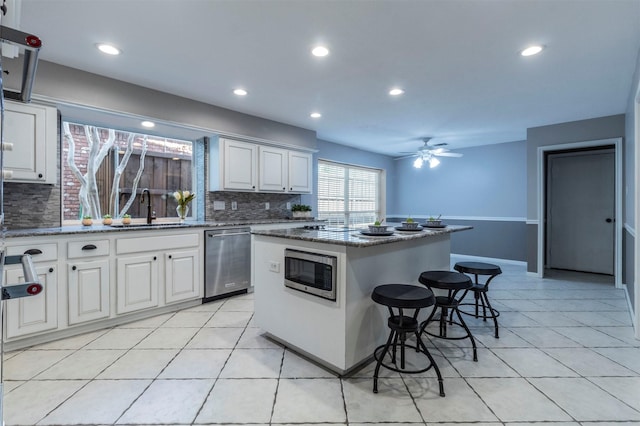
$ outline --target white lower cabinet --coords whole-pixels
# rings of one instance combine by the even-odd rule
[[[118,258],[117,263],[117,275],[116,286],[117,298],[117,314],[127,313],[158,306],[159,275],[158,254],[153,254],[135,255]]]
[[[58,303],[57,294],[58,290],[56,264],[41,264],[35,267],[39,280],[43,287],[42,292],[35,296],[7,300],[5,305],[6,317],[5,337],[9,339],[46,331],[55,330],[58,326]],[[21,266],[7,269],[5,278],[8,285],[24,282],[24,274]]]
[[[97,260],[84,261],[69,263],[67,268],[68,286],[68,321],[69,325],[73,325],[104,318],[108,318],[110,313],[110,307],[109,298],[110,294],[109,265],[109,258]]]
[[[165,301],[167,304],[200,297],[200,253],[198,249],[189,250],[170,252],[165,254]]]
[[[175,306],[190,306],[201,301],[203,290],[202,252],[204,231],[196,228],[192,230],[120,231],[95,233],[91,232],[7,239],[6,256],[30,254],[43,288],[42,292],[35,296],[6,300],[4,307],[4,341],[14,349],[47,341],[57,334],[62,337],[85,332],[153,315],[157,312],[167,312]],[[24,282],[23,271],[21,264],[11,264],[4,268],[5,285],[16,285]]]

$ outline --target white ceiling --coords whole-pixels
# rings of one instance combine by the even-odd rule
[[[476,145],[525,140],[527,127],[625,113],[640,45],[640,0],[424,0],[420,1],[238,0],[26,0],[22,3],[21,29],[39,36],[43,41],[41,59],[277,121],[315,130],[321,139],[394,155],[421,147],[420,137],[431,136],[434,143],[447,142],[452,149]],[[95,50],[95,43],[108,41],[124,50],[120,56],[108,57]],[[548,46],[540,56],[520,57],[519,50],[534,42]],[[309,50],[317,43],[325,43],[332,51],[325,59],[312,57]],[[407,93],[394,99],[386,93],[393,86],[401,86]],[[244,86],[250,94],[241,99],[232,94],[233,87]],[[310,119],[310,111],[322,111],[322,119]]]

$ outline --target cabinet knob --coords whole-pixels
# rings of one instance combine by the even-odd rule
[[[41,173],[39,173],[38,176],[38,178],[42,179],[43,178],[43,174]]]
[[[41,250],[37,249],[28,249],[22,254],[29,255],[36,255],[44,253]]]
[[[49,270],[49,274],[50,273],[54,272],[54,268],[49,268],[48,272]]]
[[[283,187],[283,191],[287,190],[286,189],[286,187]]]
[[[253,188],[251,189],[255,189],[255,185],[251,187]]]
[[[91,244],[86,244],[88,245],[84,245],[82,248],[83,252],[85,250],[94,250],[98,248],[95,245]]]
[[[76,265],[72,266],[72,270],[74,271],[78,268],[75,266]]]
[[[171,259],[172,259],[172,255],[168,255],[168,258]]]
[[[158,259],[157,258],[155,255],[153,258],[154,261]]]

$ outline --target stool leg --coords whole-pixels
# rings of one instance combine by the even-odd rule
[[[374,377],[373,392],[378,394],[378,389],[377,384],[379,371],[383,360],[391,344],[392,340],[397,333],[393,330],[392,330],[386,343],[383,349],[382,354],[377,361],[376,367],[374,373]],[[374,352],[374,358],[375,356],[375,350]]]
[[[442,307],[441,309],[440,324],[440,336],[442,337],[446,337],[447,333],[447,325],[446,327],[447,313],[448,309],[446,307]]]
[[[483,293],[484,299],[487,305],[493,319],[494,323],[495,334],[495,338],[499,338],[498,325],[497,317],[495,309],[492,307],[489,301],[488,297],[486,293]]]
[[[475,291],[474,290],[475,308],[475,318],[478,318],[479,316],[479,300],[480,296],[479,292]]]
[[[459,310],[456,308],[455,310],[461,324],[462,325],[471,341],[473,349],[473,361],[477,362],[477,349],[476,345],[475,340],[472,335],[470,330],[464,321],[464,320],[461,315]]]
[[[422,348],[422,350],[427,356],[436,373],[438,379],[439,385],[439,395],[444,398],[445,395],[443,381],[443,379],[439,369],[434,359],[427,348],[424,344],[419,334],[416,332],[417,345],[415,346]]]
[[[424,333],[425,330],[429,322],[431,321],[435,314],[437,309],[437,308],[434,304],[434,306],[428,318],[421,324],[419,333],[421,334]],[[416,352],[419,352],[419,350],[420,349],[416,348]]]
[[[398,333],[396,332],[394,332],[394,337],[392,345],[392,356],[391,360],[392,364],[395,364],[396,362],[396,353],[397,349]]]
[[[407,333],[404,332],[400,333],[400,357],[401,369],[405,370],[405,348],[406,334]]]

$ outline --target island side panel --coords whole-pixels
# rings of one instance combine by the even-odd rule
[[[257,235],[253,235],[254,256],[252,261],[255,279],[255,324],[266,332],[311,356],[336,372],[345,371],[345,286],[341,284],[346,264],[344,246],[334,245]],[[335,302],[288,288],[284,287],[284,250],[290,248],[316,253],[332,255],[338,258],[338,289]],[[279,272],[270,270],[271,261],[279,263]]]
[[[429,270],[450,270],[450,234],[444,234],[427,238],[361,248],[347,247],[346,290],[346,344],[345,361],[346,369],[350,369],[371,357],[375,348],[385,342],[389,331],[387,327],[388,310],[372,301],[370,295],[376,286],[384,284],[414,284],[419,285],[418,278],[421,272]],[[431,310],[425,308],[419,317],[424,320]]]

